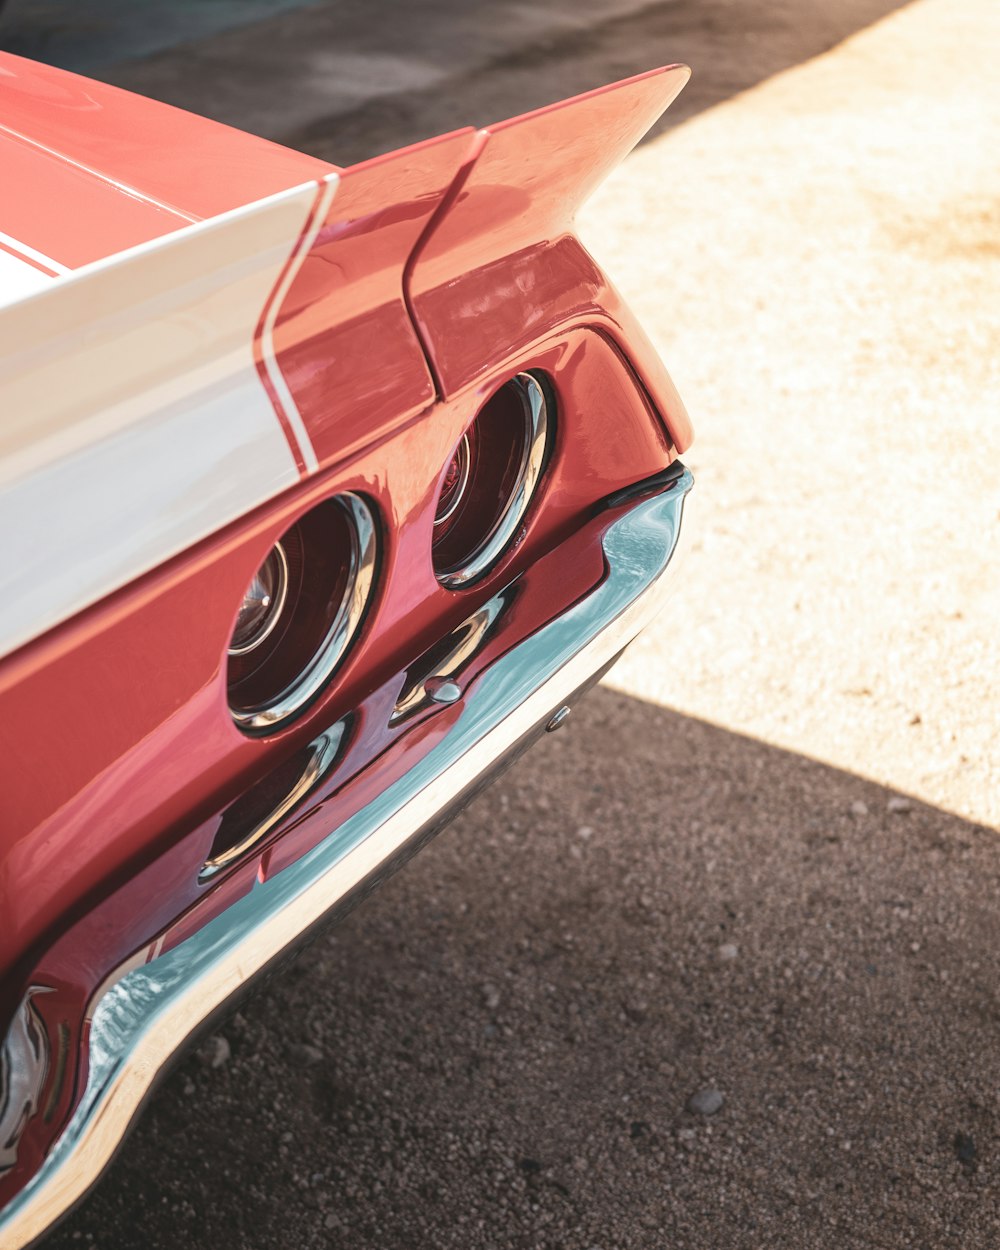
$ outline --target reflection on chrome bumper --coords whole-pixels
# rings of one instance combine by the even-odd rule
[[[156,1075],[188,1037],[251,978],[261,972],[348,896],[456,807],[552,717],[553,713],[608,665],[660,609],[667,591],[665,573],[677,545],[685,495],[693,484],[690,473],[677,464],[674,478],[653,497],[642,498],[610,525],[602,538],[608,574],[590,593],[495,662],[479,677],[450,730],[413,768],[301,858],[239,900],[174,949],[109,979],[93,1005],[87,1085],[78,1106],[35,1176],[0,1215],[0,1245],[15,1250],[41,1235],[96,1179],[116,1149]]]

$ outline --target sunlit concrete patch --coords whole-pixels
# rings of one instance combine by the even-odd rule
[[[987,0],[920,0],[819,57],[728,101],[639,150],[584,211],[584,234],[659,344],[693,416],[698,439],[688,460],[698,479],[689,514],[690,552],[681,589],[661,623],[638,642],[609,678],[618,687],[889,784],[977,820],[1000,825],[1000,634],[1000,494],[995,469],[1000,453],[1000,266],[994,209],[1000,198],[1000,113],[993,49],[1000,44],[1000,10]]]

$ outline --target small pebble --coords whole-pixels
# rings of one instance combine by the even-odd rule
[[[498,989],[493,984],[486,984],[482,987],[483,991],[484,1001],[487,1009],[494,1010],[499,1006],[501,999]]]
[[[297,1043],[289,1046],[288,1051],[289,1058],[295,1063],[304,1067],[313,1065],[322,1061],[324,1057],[323,1051],[313,1045],[305,1043]]]
[[[889,813],[896,814],[904,814],[912,811],[912,804],[910,800],[901,796],[892,796],[887,803],[887,809]]]
[[[850,810],[851,814],[855,817],[865,817],[868,813],[868,807],[862,800],[856,800],[851,803]]]
[[[687,1102],[687,1108],[690,1112],[704,1116],[711,1116],[717,1113],[722,1107],[724,1103],[724,1096],[720,1091],[712,1087],[706,1087],[693,1094]]]
[[[740,950],[737,945],[730,943],[719,945],[718,952],[719,958],[724,961],[730,961],[736,959]]]
[[[225,1065],[231,1059],[231,1048],[227,1039],[221,1035],[212,1035],[199,1047],[198,1054],[199,1061],[205,1066],[217,1069]]]
[[[955,1134],[953,1145],[956,1157],[963,1166],[968,1168],[973,1166],[977,1159],[977,1152],[973,1138],[968,1134],[960,1131]]]

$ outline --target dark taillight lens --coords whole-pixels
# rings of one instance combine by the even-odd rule
[[[237,725],[248,733],[265,733],[281,727],[311,703],[332,676],[360,627],[373,588],[376,559],[376,527],[370,507],[358,496],[344,493],[319,505],[294,524],[271,549],[244,594],[228,650],[228,694],[230,711]]]
[[[244,593],[229,648],[229,656],[244,656],[261,646],[281,619],[288,588],[288,561],[283,545],[279,542],[272,549]]]
[[[519,374],[506,383],[485,403],[454,452],[442,480],[435,517],[432,550],[435,573],[444,586],[456,588],[473,583],[492,568],[515,537],[536,490],[543,469],[554,423],[550,402],[543,384],[530,373]]]

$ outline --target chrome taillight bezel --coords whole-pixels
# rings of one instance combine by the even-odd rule
[[[362,496],[351,492],[344,492],[323,501],[288,528],[274,546],[281,549],[286,569],[288,562],[286,553],[291,535],[321,509],[335,507],[343,513],[348,550],[341,554],[347,565],[339,571],[343,581],[343,589],[328,625],[324,626],[298,664],[295,675],[266,697],[242,702],[234,702],[233,661],[246,654],[229,650],[227,656],[228,709],[233,721],[240,730],[251,736],[271,734],[293,721],[316,700],[340,666],[359,631],[374,592],[378,557],[378,529],[373,509]],[[324,569],[307,544],[303,549],[301,578],[324,576]],[[301,599],[289,595],[282,605],[286,615],[303,610]],[[277,632],[277,621],[267,633]]]
[[[448,589],[460,589],[475,584],[492,570],[512,545],[536,494],[550,450],[555,426],[554,401],[550,387],[532,372],[520,372],[504,382],[482,406],[453,452],[448,466],[466,450],[466,462],[462,470],[461,490],[475,490],[475,472],[468,467],[470,435],[474,435],[476,424],[499,398],[514,396],[519,408],[522,424],[515,432],[521,441],[520,460],[513,480],[495,515],[489,515],[476,532],[474,516],[470,528],[474,534],[460,558],[441,563],[437,557],[438,535],[432,540],[432,558],[436,579]],[[461,495],[448,501],[447,510],[441,511],[446,482],[443,476],[434,523],[435,531],[452,517],[462,502]]]

